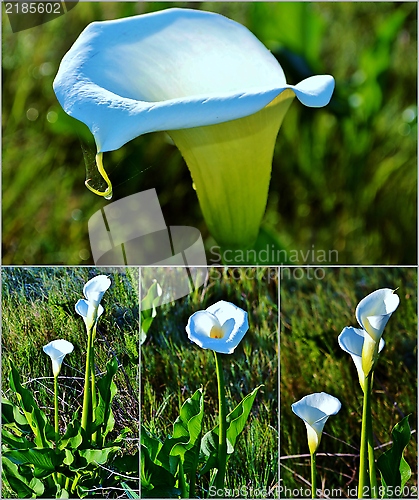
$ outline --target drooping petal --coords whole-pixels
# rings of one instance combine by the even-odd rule
[[[376,290],[360,301],[356,309],[356,317],[358,322],[361,326],[370,336],[375,342],[378,342],[382,335],[385,327],[392,314],[398,307],[400,300],[397,294],[393,293],[396,291],[386,288],[382,289]]]
[[[73,344],[67,341],[62,339],[58,339],[51,342],[43,347],[43,351],[51,358],[52,364],[53,373],[54,377],[57,377],[60,371],[63,360],[66,355],[72,352],[74,348]]]
[[[104,294],[111,285],[111,281],[109,277],[105,275],[100,275],[95,277],[90,280],[85,284],[83,289],[83,293],[87,300],[89,302],[95,307],[97,308]]]
[[[231,355],[249,328],[247,316],[247,313],[233,304],[225,301],[220,301],[205,310],[194,313],[189,319],[186,329],[189,339],[204,349],[211,349],[217,352]]]
[[[311,454],[315,453],[320,443],[321,438],[324,426],[329,416],[336,414],[341,409],[341,404],[338,399],[326,393],[322,392],[305,396],[302,399],[291,405],[292,411],[303,420],[306,426],[309,448]]]
[[[363,390],[364,388],[365,374],[362,368],[362,353],[365,337],[365,335],[369,335],[364,330],[351,327],[345,327],[342,331],[338,338],[339,345],[345,352],[349,353],[356,367],[360,384]],[[382,337],[379,342],[378,353],[380,353],[385,345],[385,341]]]

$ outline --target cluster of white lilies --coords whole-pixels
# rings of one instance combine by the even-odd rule
[[[85,298],[78,301],[75,306],[75,310],[84,320],[88,336],[86,362],[84,394],[82,417],[82,428],[86,429],[88,423],[88,419],[92,417],[91,406],[91,402],[95,407],[96,401],[94,355],[93,343],[95,339],[98,319],[104,311],[103,307],[100,303],[104,294],[111,284],[110,277],[103,275],[99,275],[90,280],[84,285],[83,292]],[[63,339],[59,339],[51,342],[43,347],[44,352],[51,358],[54,381],[54,402],[55,416],[54,420],[56,437],[59,435],[58,404],[58,377],[65,356],[73,351],[74,347],[72,343]]]
[[[358,373],[359,382],[364,394],[360,456],[359,481],[358,490],[360,499],[368,491],[370,498],[377,498],[378,493],[372,434],[371,399],[373,372],[385,343],[382,337],[384,329],[391,315],[397,308],[399,304],[399,298],[393,289],[384,288],[373,292],[360,301],[356,309],[356,317],[361,328],[345,327],[338,338],[339,346],[352,357]],[[329,416],[336,414],[341,409],[341,404],[338,399],[325,392],[308,395],[292,405],[292,411],[304,421],[307,431],[308,442],[311,458],[311,472],[312,498],[317,498],[316,481],[316,452],[319,446],[324,426]]]

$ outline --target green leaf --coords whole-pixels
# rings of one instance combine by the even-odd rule
[[[175,488],[175,476],[172,474],[162,466],[155,464],[150,458],[147,448],[143,445],[141,445],[141,498],[169,498],[178,497],[180,494],[180,490]]]
[[[10,381],[10,387],[18,395],[19,402],[27,421],[35,436],[35,443],[39,448],[52,447],[52,442],[47,439],[47,436],[54,436],[54,428],[49,424],[45,415],[39,408],[32,395],[29,390],[25,389],[20,382],[20,377],[12,362],[11,364]]]
[[[6,445],[14,449],[27,449],[35,447],[34,443],[25,437],[21,436],[16,436],[12,433],[8,431],[5,427],[2,427],[2,445]]]
[[[8,426],[12,428],[15,432],[24,433],[30,433],[31,429],[24,414],[22,414],[19,408],[6,399],[2,397],[2,420],[2,426]]]
[[[79,450],[79,456],[85,461],[80,467],[79,465],[77,469],[86,468],[90,466],[102,465],[106,464],[112,455],[116,454],[120,449],[120,447],[113,446],[109,447],[100,449],[95,449]],[[73,470],[73,467],[69,467]]]
[[[158,439],[154,437],[146,430],[144,426],[141,426],[141,444],[147,448],[149,455],[152,461],[155,462],[158,454],[162,446],[162,444]]]
[[[81,423],[79,420],[73,419],[73,421],[68,424],[65,434],[61,437],[58,443],[58,448],[61,449],[65,449],[65,448],[74,450],[78,448],[82,444],[83,438],[82,439]]]
[[[96,382],[99,392],[99,402],[97,407],[95,410],[95,420],[92,426],[92,435],[97,429],[101,428],[101,433],[104,439],[108,433],[112,431],[115,423],[111,407],[112,400],[118,390],[113,380],[113,378],[117,371],[118,367],[118,362],[115,356],[106,364],[106,374]]]
[[[185,472],[192,472],[194,464],[198,461],[200,445],[200,440],[202,428],[203,410],[203,396],[202,389],[198,389],[191,398],[188,398],[181,407],[180,414],[174,423],[174,429],[173,436],[166,438],[158,454],[157,459],[167,470],[174,472],[177,462],[172,458],[179,456],[183,463],[185,459],[185,453],[188,452],[187,470]]]
[[[403,457],[403,453],[410,439],[411,432],[408,420],[410,415],[406,415],[399,423],[395,425],[392,431],[393,444],[391,449],[381,455],[377,461],[377,466],[380,471],[384,490],[382,498],[389,498],[400,497],[397,493],[400,487],[400,494],[404,486],[411,475],[411,471],[409,466]]]
[[[257,392],[263,385],[260,385],[244,398],[226,417],[227,427],[226,435],[227,439],[227,453],[228,455],[233,453],[237,439],[243,430],[255,399]],[[218,467],[218,449],[219,427],[218,425],[204,435],[201,442],[201,452],[206,458],[206,463],[199,473],[203,474],[209,470]]]
[[[13,491],[17,493],[18,498],[40,497],[44,492],[44,487],[42,483],[39,479],[33,477],[29,480],[19,473],[19,467],[5,456],[2,456],[3,473],[7,483]]]
[[[33,476],[39,478],[45,477],[56,471],[58,467],[62,464],[65,458],[65,453],[56,453],[56,451],[50,448],[30,448],[32,449],[10,450],[3,451],[3,456],[7,458],[16,465],[28,465],[33,466]]]
[[[143,344],[146,339],[147,334],[150,327],[154,319],[157,314],[156,308],[159,304],[161,300],[162,291],[159,284],[155,281],[150,287],[145,297],[141,301],[141,327],[140,344]]]

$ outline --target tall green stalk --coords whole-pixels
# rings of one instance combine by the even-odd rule
[[[368,447],[369,474],[370,480],[371,494],[371,498],[378,498],[378,487],[376,469],[375,464],[373,435],[372,422],[371,399],[372,391],[373,371],[371,373],[370,396],[368,400],[367,419]]]
[[[82,429],[86,430],[87,428],[89,418],[89,414],[91,414],[91,389],[90,382],[91,364],[92,330],[88,328],[87,333],[88,338],[87,347],[87,354],[85,374],[84,393],[82,415]]]
[[[59,428],[58,407],[58,375],[54,377],[54,412],[55,410],[54,417],[54,423],[55,437],[56,441],[58,441],[59,435]]]
[[[92,410],[92,421],[95,422],[95,415],[97,403],[96,396],[95,368],[94,347],[94,342],[96,335],[96,330],[97,322],[92,331],[91,349],[90,358],[90,364],[91,386]],[[94,444],[101,439],[100,435],[97,430],[92,437],[92,443]]]
[[[225,390],[224,379],[220,355],[214,351],[218,385],[219,409],[219,435],[218,458],[218,470],[216,478],[216,485],[217,489],[224,489],[225,474],[226,470],[227,452],[226,431],[227,427],[226,418],[226,407]]]
[[[187,491],[187,487],[184,472],[183,466],[182,457],[179,457],[178,476],[178,485],[181,491],[181,498],[188,498]]]
[[[311,457],[311,485],[312,499],[316,498],[316,454],[312,452]]]
[[[369,486],[370,487],[368,472],[368,446],[371,423],[371,395],[372,377],[373,373],[371,369],[369,375],[365,377],[364,386],[364,393],[363,408],[362,421],[361,436],[360,459],[358,494],[358,498],[362,499],[370,496]]]

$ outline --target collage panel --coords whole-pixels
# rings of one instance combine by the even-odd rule
[[[4,2],[2,21],[2,120],[2,264],[10,265],[160,265],[171,256],[168,229],[183,227],[190,245],[174,244],[184,250],[195,244],[191,265],[417,265],[417,2],[87,2],[79,1],[62,11],[65,2],[57,2],[60,15],[40,17],[36,7],[45,2]],[[145,236],[156,237],[162,247],[143,254]],[[166,265],[184,265],[180,260]]]
[[[146,331],[142,330],[141,364],[141,497],[178,498],[277,498],[278,475],[278,268],[206,268],[203,286],[189,289],[181,298],[178,285],[185,278],[185,268],[143,268],[141,278],[142,287],[141,318]],[[190,269],[191,283],[202,270]]]
[[[138,450],[139,428],[139,269],[69,268],[4,267],[2,271],[2,342],[1,346],[2,400],[2,498],[81,498],[94,496],[101,498],[135,498],[139,492],[139,459]]]
[[[280,268],[280,489],[280,498],[417,498],[418,486],[417,424],[418,380],[417,367],[418,324],[417,317],[417,268],[371,267],[350,268]]]

